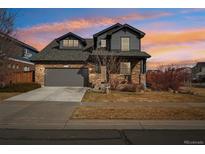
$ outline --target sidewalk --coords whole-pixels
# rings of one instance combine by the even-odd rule
[[[92,130],[97,129],[115,129],[120,130],[124,129],[151,130],[155,129],[172,130],[188,130],[190,129],[205,130],[205,120],[68,120],[65,122],[58,122],[60,123],[55,122],[55,123],[51,122],[43,123],[36,122],[28,123],[30,122],[18,123],[0,123],[0,128],[17,129],[67,129],[65,130],[73,129],[81,130],[90,129]]]
[[[118,102],[118,103],[101,102],[94,103],[94,102],[92,103],[88,102],[90,103],[81,102],[81,106],[91,106],[102,107],[106,106],[107,107],[142,107],[140,106],[145,107],[205,107],[205,103],[182,103],[166,102],[163,103],[159,102],[160,103],[156,102],[154,103],[152,102],[145,102],[147,103],[141,102],[133,102],[135,103],[131,102],[123,103]]]
[[[132,129],[143,130],[150,129],[148,130],[155,129],[200,129],[205,129],[205,120],[74,120],[70,119],[73,111],[76,107],[85,105],[90,106],[92,105],[97,106],[97,105],[102,106],[102,103],[93,103],[59,102],[5,102],[0,104],[0,128],[17,129],[68,129],[66,130],[74,129],[78,129],[82,130],[89,129],[115,129],[119,130],[124,129]],[[136,103],[136,106],[155,106],[174,107],[178,106],[189,107],[197,106],[198,107],[204,107],[205,103],[160,103],[148,103],[144,104],[140,103]],[[119,106],[119,102],[115,105]],[[127,103],[124,107],[128,105]]]
[[[125,129],[138,129],[142,130],[157,129],[204,129],[205,131],[205,121],[203,120],[69,120],[64,129],[120,129],[118,130]]]

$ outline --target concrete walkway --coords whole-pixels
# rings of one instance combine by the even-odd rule
[[[6,100],[7,101],[58,101],[67,102],[65,101],[74,102],[80,102],[82,99],[86,91],[86,88],[82,87],[44,87],[28,92],[12,97]]]

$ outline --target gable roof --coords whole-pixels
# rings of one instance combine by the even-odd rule
[[[35,48],[19,40],[8,35],[1,32],[0,33],[0,37],[6,37],[4,38],[11,40],[9,41],[13,41],[17,44],[25,48],[27,48],[37,53],[38,53],[38,50]]]
[[[95,37],[96,37],[106,32],[111,30],[122,26],[120,23],[117,23],[113,25],[97,33],[92,36]]]
[[[205,62],[199,62],[195,65],[201,67],[205,66]]]
[[[122,29],[126,29],[126,28],[131,30],[132,31],[133,31],[141,36],[139,37],[141,38],[145,36],[145,33],[139,30],[134,27],[127,24],[123,24],[125,25],[122,25],[118,28],[115,30],[110,32],[108,35],[111,35],[117,32]]]
[[[93,42],[92,39],[84,39],[86,43],[86,45],[82,50],[76,49],[68,49],[70,50],[64,49],[59,49],[59,44],[57,40],[55,39],[49,44],[39,53],[34,56],[33,56],[31,61],[83,61],[83,62],[87,60],[89,56],[90,53],[86,51],[86,49],[93,46]]]
[[[76,38],[82,42],[86,43],[85,42],[85,39],[71,32],[68,33],[58,38],[56,38],[56,40],[57,42],[62,40],[70,36],[72,36]]]

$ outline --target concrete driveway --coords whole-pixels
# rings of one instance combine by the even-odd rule
[[[81,102],[52,102],[40,101],[36,102],[35,100],[34,102],[28,101],[30,102],[22,101],[8,101],[6,102],[1,102],[0,105],[0,128],[9,128],[28,129],[32,129],[30,128],[37,129],[45,128],[54,129],[63,129],[69,120],[70,117],[75,107],[79,106]]]
[[[12,97],[6,100],[7,101],[52,101],[59,102],[57,101],[64,102],[68,102],[66,101],[73,102],[80,102],[82,99],[85,93],[87,88],[83,87],[44,87],[28,92]]]

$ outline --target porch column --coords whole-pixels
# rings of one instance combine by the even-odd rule
[[[142,84],[146,89],[146,59],[143,59],[141,64],[141,68],[140,79],[140,84]]]

